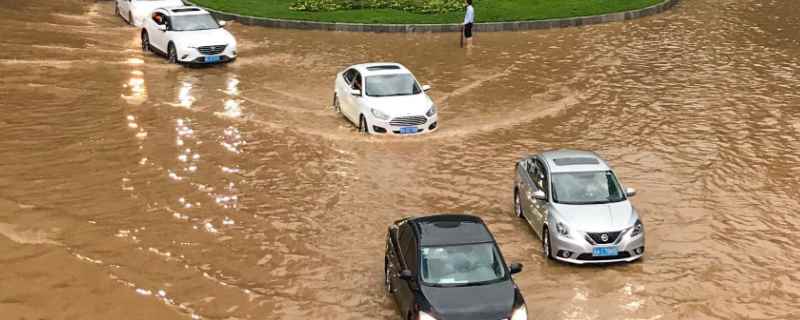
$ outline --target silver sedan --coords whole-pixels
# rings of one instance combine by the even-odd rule
[[[578,264],[620,262],[630,262],[642,257],[645,249],[644,225],[628,199],[636,194],[633,188],[623,188],[606,162],[593,152],[568,150],[556,150],[525,158],[517,162],[514,183],[514,206],[516,215],[526,220],[541,240],[544,255],[548,258]]]

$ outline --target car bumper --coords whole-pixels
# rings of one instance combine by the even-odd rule
[[[597,264],[627,262],[631,262],[641,258],[644,254],[645,250],[645,239],[644,232],[634,237],[630,236],[632,230],[627,230],[620,235],[621,239],[611,244],[605,245],[592,244],[584,238],[582,232],[580,236],[573,234],[568,238],[550,231],[552,253],[556,260],[576,264]],[[603,257],[593,256],[593,249],[597,247],[611,247],[616,246],[618,251],[618,256]],[[565,252],[569,255],[564,256]]]
[[[370,133],[380,135],[391,135],[406,136],[423,134],[437,130],[439,126],[438,119],[438,114],[431,117],[426,117],[427,121],[422,124],[414,126],[396,126],[389,124],[390,121],[377,119],[373,117],[372,121],[368,123]],[[407,132],[409,128],[416,128],[416,132]]]
[[[212,64],[225,63],[234,61],[237,57],[238,51],[237,53],[236,48],[227,48],[218,54],[212,55],[205,55],[201,53],[195,48],[185,48],[178,51],[178,61],[182,63],[193,64]],[[206,57],[213,57],[217,57],[214,61],[208,61]]]

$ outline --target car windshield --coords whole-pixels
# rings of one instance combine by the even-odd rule
[[[592,172],[581,172],[555,173],[552,175],[553,199],[555,202],[565,204],[598,204],[614,202],[625,200],[625,198],[614,174],[610,171],[594,171]]]
[[[172,27],[173,31],[189,31],[204,30],[215,29],[219,28],[217,21],[209,14],[193,14],[191,15],[180,15],[171,17]]]
[[[505,278],[505,268],[494,243],[482,243],[465,245],[432,247],[421,247],[421,273],[423,282],[428,285],[435,286],[462,286],[480,284],[495,281]]]
[[[366,95],[374,97],[400,96],[403,95],[415,95],[421,93],[421,90],[413,77],[409,74],[392,74],[390,75],[386,75],[370,76],[366,77]]]

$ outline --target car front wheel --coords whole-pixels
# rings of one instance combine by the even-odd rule
[[[522,218],[524,218],[522,205],[520,200],[519,193],[518,189],[514,189],[514,203],[515,213],[517,217]]]
[[[148,33],[146,32],[142,32],[141,41],[142,50],[145,52],[149,52],[150,50],[150,46]]]
[[[174,44],[170,43],[168,47],[168,58],[170,63],[177,64],[178,62],[177,53]]]
[[[385,259],[385,288],[387,293],[391,294],[393,291],[391,280],[391,278],[388,265],[388,260]]]
[[[336,93],[334,93],[333,102],[333,108],[336,113],[341,113],[341,107],[340,102]]]
[[[543,250],[543,254],[546,259],[553,259],[553,256],[551,250],[551,245],[550,240],[549,231],[547,227],[545,227],[543,231],[542,244]]]
[[[360,118],[359,126],[358,128],[360,133],[367,134],[369,133],[368,129],[368,125],[366,120],[364,116],[362,115]]]

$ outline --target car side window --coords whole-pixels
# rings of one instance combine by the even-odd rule
[[[351,85],[351,88],[355,90],[362,90],[363,86],[362,85],[362,79],[361,75],[357,72],[355,72],[354,80],[353,81]]]
[[[166,23],[166,18],[164,14],[159,12],[155,12],[152,14],[152,18],[154,22],[158,25],[165,25]]]
[[[348,85],[351,85],[352,83],[355,72],[356,71],[352,69],[348,69],[343,75],[343,77],[345,81]]]
[[[548,183],[548,179],[547,170],[543,163],[537,159],[535,161],[536,172],[536,176],[534,182],[540,190],[544,192],[545,194],[549,196]]]
[[[416,242],[412,231],[410,225],[404,224],[400,229],[399,236],[400,250],[403,262],[405,263],[405,267],[413,272],[415,270],[416,262]]]
[[[531,180],[535,183],[537,183],[538,172],[537,167],[535,164],[534,160],[528,160],[527,162],[526,160],[525,168],[527,173]]]

